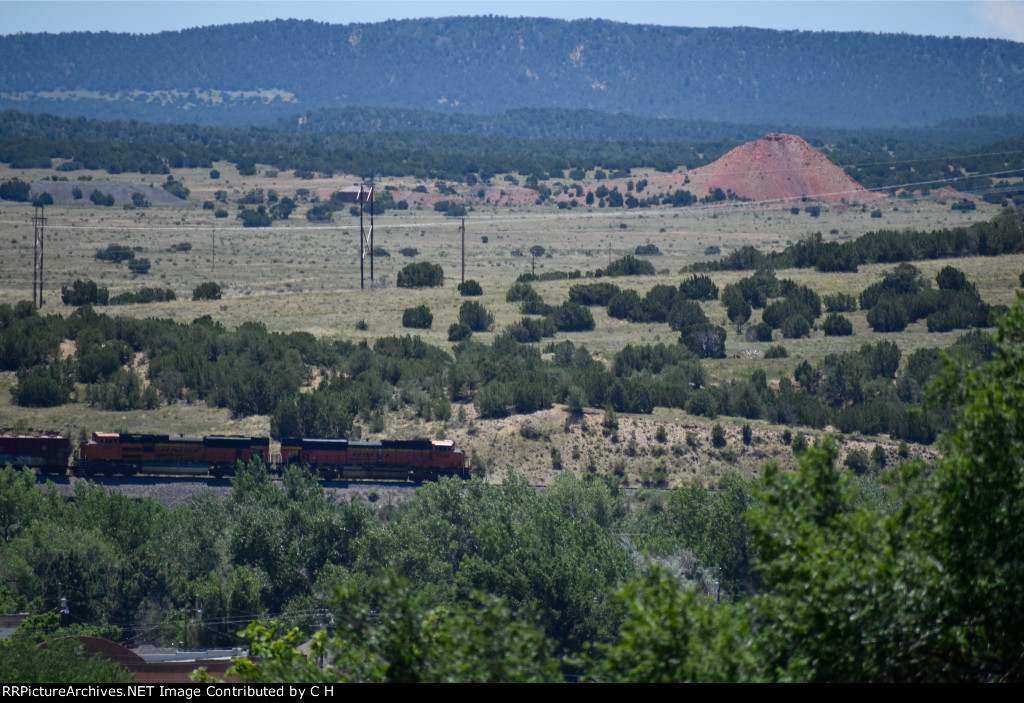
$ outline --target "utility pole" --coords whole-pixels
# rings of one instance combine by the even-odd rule
[[[215,240],[215,227],[211,231],[212,248],[211,265],[211,275],[215,269],[215,255],[216,251]]]
[[[370,190],[370,288],[374,288],[374,186],[370,185]]]
[[[197,652],[199,649],[199,629],[202,618],[202,610],[200,607],[198,593],[195,596],[195,607],[194,614],[195,612],[194,633],[194,647]]]
[[[461,262],[462,266],[461,282],[465,284],[465,217],[463,217],[461,223],[461,231],[462,253],[462,258]]]
[[[365,288],[365,266],[364,261],[366,257],[370,256],[370,267],[371,289],[373,285],[374,280],[373,257],[374,233],[374,185],[366,187],[361,183],[340,190],[334,197],[341,202],[359,203],[359,233],[360,245],[359,249],[360,267],[360,289]],[[368,200],[370,204],[370,225],[368,234],[364,225],[364,205]]]
[[[44,206],[37,205],[32,220],[34,228],[34,253],[32,299],[34,305],[38,299],[37,307],[41,308],[43,304],[43,285],[44,231],[46,219],[44,215]],[[38,285],[38,297],[37,295],[37,283]]]
[[[363,187],[360,183],[357,198],[359,203],[360,213],[360,288],[364,289],[364,261],[366,254],[366,239],[363,224]],[[372,248],[371,253],[372,256]]]

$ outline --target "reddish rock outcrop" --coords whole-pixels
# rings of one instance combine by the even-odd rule
[[[758,201],[806,197],[818,200],[862,200],[882,196],[867,191],[819,151],[798,136],[774,133],[735,148],[710,165],[696,169],[688,173],[691,183],[687,188],[700,198],[713,187],[731,191],[742,197]]]

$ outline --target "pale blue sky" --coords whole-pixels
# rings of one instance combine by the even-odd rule
[[[1001,38],[1024,42],[1024,0],[963,1],[959,0],[717,0],[639,0],[627,3],[620,0],[554,1],[526,0],[494,2],[462,0],[383,0],[356,2],[331,0],[284,2],[274,0],[258,1],[129,0],[115,1],[73,0],[42,0],[16,1],[0,0],[0,34],[32,32],[102,31],[148,33],[192,27],[279,18],[311,19],[332,23],[373,22],[391,19],[469,15],[536,16],[570,19],[596,17],[631,23],[679,26],[746,26],[781,29],[892,32],[926,35]]]

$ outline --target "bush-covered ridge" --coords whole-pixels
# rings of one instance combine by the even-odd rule
[[[0,105],[61,109],[61,101],[41,100],[40,91],[85,90],[121,96],[116,102],[78,97],[72,109],[131,115],[135,120],[170,114],[180,119],[257,124],[337,104],[437,110],[441,98],[446,112],[491,114],[525,106],[572,108],[656,116],[686,114],[700,120],[728,118],[741,123],[814,124],[836,126],[879,126],[1022,112],[1024,49],[1010,41],[860,33],[774,31],[749,28],[691,28],[625,24],[599,20],[564,21],[539,18],[456,17],[342,25],[286,20],[199,28],[148,35],[99,33],[19,34],[0,38],[5,67],[0,92],[19,96]],[[392,76],[356,88],[336,85],[341,70],[353,75]],[[259,96],[233,97],[230,91],[259,91]],[[151,106],[153,88],[163,99]]]

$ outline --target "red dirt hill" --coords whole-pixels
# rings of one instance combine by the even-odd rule
[[[735,148],[710,165],[688,172],[691,183],[686,187],[698,197],[703,197],[709,189],[720,188],[724,191],[731,190],[739,196],[759,201],[792,198],[808,197],[818,200],[861,200],[884,196],[867,191],[820,152],[798,136],[774,133]]]

